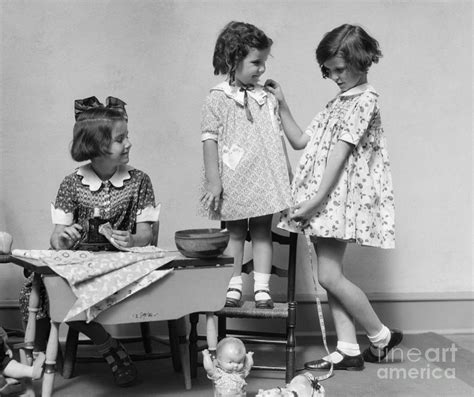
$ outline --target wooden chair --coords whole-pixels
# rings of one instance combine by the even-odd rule
[[[173,367],[176,372],[181,371],[181,365],[179,353],[179,339],[177,329],[177,320],[168,320],[168,327],[169,339],[167,340],[151,335],[151,330],[150,323],[139,323],[141,336],[132,338],[116,338],[123,343],[143,342],[144,354],[130,354],[132,360],[137,361],[153,359],[172,358]],[[69,326],[66,340],[62,374],[65,379],[73,377],[76,362],[103,362],[104,358],[95,356],[77,356],[78,345],[92,344],[91,340],[79,340],[79,332]],[[152,343],[153,341],[171,346],[169,352],[153,353]],[[159,231],[159,221],[153,224],[153,236],[152,245],[157,246]]]
[[[218,340],[228,336],[234,336],[239,338],[245,343],[270,344],[284,345],[286,353],[285,360],[285,366],[260,365],[258,356],[255,357],[255,364],[251,369],[258,370],[264,370],[285,371],[285,377],[287,384],[295,375],[295,350],[296,342],[295,338],[296,316],[295,285],[297,242],[297,233],[291,233],[287,236],[272,232],[272,238],[275,243],[289,246],[287,270],[272,265],[272,274],[278,277],[283,277],[287,278],[285,299],[278,301],[272,291],[275,302],[274,309],[256,309],[254,298],[246,300],[243,296],[243,303],[241,307],[225,307],[214,314],[218,319]],[[278,319],[286,322],[286,332],[282,333],[270,332],[249,331],[240,329],[227,329],[227,318],[255,319],[259,320]],[[189,338],[190,346],[190,354],[191,376],[196,378],[198,362],[198,348],[197,343],[200,338],[197,332],[197,325],[200,314],[207,314],[207,327],[209,333],[209,313],[194,313],[190,315],[191,329]],[[253,271],[253,259],[243,265],[242,272],[249,274]],[[246,240],[250,241],[249,233]]]

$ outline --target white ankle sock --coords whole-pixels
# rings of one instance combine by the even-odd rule
[[[350,343],[341,341],[337,341],[337,351],[333,352],[327,356],[323,357],[324,360],[332,362],[335,364],[339,363],[343,358],[342,354],[338,353],[340,352],[348,356],[356,356],[361,354],[359,344]]]
[[[387,346],[390,341],[391,335],[390,329],[384,325],[383,325],[381,330],[377,334],[372,336],[368,335],[368,338],[371,343],[376,347],[380,349],[385,348],[383,347]]]
[[[348,356],[356,356],[361,354],[359,344],[340,341],[338,341],[337,344],[337,349],[341,352]]]
[[[234,288],[240,290],[238,291],[242,291],[243,282],[241,274],[240,276],[233,276],[230,281],[228,287],[229,288]],[[227,292],[226,297],[235,299],[239,299],[241,298],[241,294],[240,294],[236,291],[231,291]]]
[[[269,286],[270,274],[263,273],[257,272],[254,271],[254,292],[261,290],[265,290],[269,291]],[[255,300],[266,300],[271,299],[271,297],[268,293],[264,292],[260,292],[255,295]]]

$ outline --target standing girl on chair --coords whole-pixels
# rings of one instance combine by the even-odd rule
[[[112,237],[118,245],[125,247],[146,246],[152,242],[152,224],[158,221],[159,211],[155,204],[154,192],[149,176],[143,172],[128,165],[131,146],[129,135],[124,101],[109,96],[105,107],[94,97],[75,101],[76,121],[73,132],[71,151],[72,158],[78,162],[90,160],[87,164],[80,166],[71,174],[65,177],[60,186],[55,203],[51,208],[54,227],[50,240],[51,248],[59,250],[75,249],[87,239],[89,220],[98,213],[102,219],[106,219],[112,226]],[[110,336],[100,324],[95,322],[74,321],[67,324],[90,338],[104,357],[111,368],[117,386],[128,386],[135,382],[137,375],[135,367],[121,343]],[[24,318],[28,317],[28,303],[31,282],[22,289],[21,300]],[[42,318],[48,317],[47,306],[43,304],[37,317]]]
[[[392,348],[400,343],[403,335],[401,331],[388,329],[379,319],[363,291],[344,276],[342,262],[347,243],[355,242],[363,246],[394,248],[395,241],[394,222],[394,203],[391,173],[385,138],[381,124],[378,96],[375,90],[367,81],[368,70],[372,63],[377,63],[382,54],[377,41],[366,33],[361,27],[345,24],[326,34],[315,51],[324,78],[328,77],[338,85],[340,91],[314,119],[303,134],[294,120],[278,83],[267,81],[268,88],[280,101],[280,114],[284,129],[292,146],[297,149],[305,148],[292,184],[292,193],[296,204],[282,219],[279,226],[284,229],[309,235],[315,247],[318,261],[318,278],[321,285],[326,289],[338,339],[336,350],[328,356],[305,364],[306,369],[328,369],[333,361],[334,369],[359,370],[364,369],[364,361],[371,362],[382,360]],[[356,337],[354,319],[365,329],[371,344],[362,355]]]
[[[239,22],[230,22],[218,36],[213,57],[214,75],[226,75],[226,80],[212,89],[206,100],[203,110],[201,127],[204,157],[205,177],[201,201],[205,214],[211,218],[225,221],[230,234],[229,248],[234,260],[234,271],[226,297],[226,307],[241,306],[242,288],[242,266],[245,240],[249,229],[251,235],[254,266],[254,295],[257,308],[274,308],[270,292],[269,283],[272,261],[272,250],[271,227],[273,214],[291,207],[289,172],[278,114],[278,103],[274,96],[258,83],[266,68],[266,63],[273,42],[261,30],[250,24]]]

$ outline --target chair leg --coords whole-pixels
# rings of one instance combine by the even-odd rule
[[[140,327],[142,339],[143,344],[145,353],[149,354],[152,353],[151,332],[150,327],[150,323],[145,322],[141,323],[140,322]]]
[[[286,364],[287,362],[286,371],[286,383],[289,383],[294,376],[296,371],[295,366],[295,350],[296,342],[295,338],[296,316],[296,302],[289,302],[288,307],[289,315],[287,321],[287,334],[286,357]]]
[[[218,340],[220,340],[226,337],[227,332],[226,323],[226,317],[220,316],[218,318]]]
[[[64,357],[63,364],[63,370],[62,372],[63,378],[68,379],[72,377],[74,372],[77,353],[78,344],[79,332],[71,327],[69,327],[66,340]]]
[[[169,320],[168,322],[169,340],[172,360],[173,366],[175,372],[180,372],[182,369],[182,364],[180,359],[180,355],[179,340],[177,324],[176,320]]]
[[[197,376],[198,346],[197,348],[198,337],[197,330],[197,326],[199,319],[199,313],[192,313],[189,315],[190,325],[189,344],[190,362],[190,366],[191,378],[196,378]]]

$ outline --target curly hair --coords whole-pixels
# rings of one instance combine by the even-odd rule
[[[117,122],[121,121],[126,122],[123,114],[117,110],[103,107],[99,107],[83,111],[78,117],[73,130],[73,139],[70,151],[72,158],[77,162],[88,160],[108,153],[108,149],[112,140],[112,132]]]
[[[343,24],[324,35],[316,50],[316,58],[322,72],[324,78],[328,78],[328,72],[324,66],[324,62],[336,56],[340,56],[353,68],[358,71],[367,72],[372,63],[377,63],[382,55],[378,41],[369,35],[362,27],[348,24]]]
[[[273,42],[263,31],[251,24],[241,22],[231,21],[224,28],[219,35],[216,42],[213,58],[214,75],[227,74],[232,78],[238,65],[248,54],[251,49],[264,50],[270,48]]]

